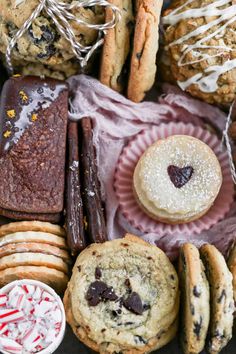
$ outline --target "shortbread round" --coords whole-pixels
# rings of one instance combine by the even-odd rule
[[[218,160],[211,148],[197,138],[185,135],[174,135],[164,139],[159,140],[148,148],[141,157],[138,162],[135,169],[133,179],[134,192],[140,205],[144,210],[148,214],[153,218],[164,222],[176,224],[189,222],[199,218],[206,213],[212,205],[219,192],[222,182],[222,174],[220,165]]]
[[[193,245],[188,243],[183,245],[180,251],[179,264],[179,276],[181,296],[180,301],[182,309],[181,314],[181,323],[180,327],[182,348],[185,354],[193,353],[194,354],[200,353],[204,349],[210,318],[210,304],[209,285],[205,273],[203,263],[202,263],[198,249]]]
[[[13,233],[27,231],[36,231],[50,233],[59,236],[65,237],[66,234],[64,229],[58,225],[52,224],[48,222],[34,221],[22,221],[18,222],[14,222],[0,226],[0,237]]]
[[[100,244],[94,244],[90,246],[79,255],[73,269],[72,277],[69,283],[64,301],[67,308],[67,319],[80,339],[94,350],[105,353],[110,353],[118,350],[124,353],[143,353],[154,350],[160,342],[160,336],[175,322],[178,312],[179,301],[178,278],[174,268],[165,254],[159,249],[132,235],[128,235],[123,239],[118,239]],[[105,287],[101,293],[100,287]],[[79,327],[80,334],[76,332]],[[174,336],[171,335],[169,340]]]
[[[26,279],[32,279],[41,281],[55,289],[59,294],[63,293],[69,280],[68,276],[64,273],[55,269],[50,268],[43,266],[42,267],[38,266],[20,266],[18,267],[10,268],[0,271],[0,288],[15,280]]]
[[[222,254],[218,251],[216,247],[212,245],[206,244],[201,247],[200,251],[206,270],[207,277],[210,285],[210,293],[211,315],[209,333],[208,352],[211,354],[219,353],[227,344],[232,337],[232,336],[234,305],[233,294],[232,275],[228,268],[225,260]]]
[[[63,272],[68,275],[69,271],[68,265],[60,258],[52,255],[50,255],[39,253],[25,252],[23,253],[17,253],[0,258],[0,271],[5,269],[10,268],[21,266],[47,266],[45,267],[56,269]]]
[[[65,262],[70,264],[71,260],[68,251],[62,249],[52,245],[35,242],[21,242],[17,243],[14,243],[5,245],[0,248],[0,259],[3,257],[11,255],[17,253],[26,253],[24,252],[40,253],[48,255],[52,255],[60,258],[65,261]]]
[[[0,238],[0,247],[1,247],[5,245],[13,243],[32,242],[37,242],[43,244],[47,244],[51,245],[56,246],[63,249],[67,249],[67,246],[64,238],[54,235],[50,233],[42,232],[28,231],[24,231],[26,232],[17,232],[9,234],[6,235]]]

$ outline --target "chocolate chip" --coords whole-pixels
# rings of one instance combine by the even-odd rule
[[[80,272],[81,270],[81,266],[79,266],[81,265],[77,266],[78,271]]]
[[[123,305],[125,308],[134,313],[138,315],[141,315],[143,312],[143,307],[142,302],[140,297],[136,292],[132,292],[127,299],[124,300]]]
[[[173,274],[171,274],[170,277],[171,280],[175,280],[175,278]]]
[[[100,279],[102,277],[102,273],[100,268],[98,267],[96,267],[95,272],[95,277],[96,279]]]
[[[145,344],[148,342],[142,337],[138,335],[137,335],[134,337],[136,344],[141,344],[139,343]]]
[[[199,298],[201,296],[201,292],[202,291],[198,290],[197,286],[194,286],[193,290],[193,294],[194,296]]]
[[[92,283],[91,283],[89,287],[85,297],[88,302],[89,305],[91,306],[95,306],[99,304],[102,299],[102,295],[103,293],[107,288],[107,284],[101,281],[96,281]]]
[[[188,166],[181,168],[173,165],[169,165],[171,166],[168,166],[167,171],[171,181],[174,185],[176,188],[180,188],[184,186],[191,178],[194,171],[193,167],[192,166]]]
[[[46,52],[42,52],[38,54],[37,53],[37,58],[40,59],[47,59],[51,57],[51,56],[55,54],[56,50],[55,46],[53,44],[49,44],[51,45],[46,46]]]
[[[125,285],[126,286],[130,288],[131,287],[130,280],[127,278],[124,283]]]
[[[201,315],[200,318],[199,322],[194,321],[196,322],[194,322],[194,327],[193,331],[195,335],[196,335],[198,340],[200,339],[200,333],[202,325],[202,321],[203,322]]]
[[[143,311],[146,311],[150,309],[152,307],[148,304],[143,304]]]
[[[118,297],[115,293],[113,288],[111,287],[107,287],[103,293],[102,294],[102,300],[107,301],[107,300],[114,301],[118,299]]]
[[[220,296],[217,300],[218,303],[221,303],[224,297],[226,297],[226,293],[225,289],[223,289]]]
[[[140,60],[142,56],[143,52],[143,50],[140,52],[136,53],[136,56],[138,60]]]
[[[115,293],[113,288],[112,287],[108,287],[107,284],[101,281],[96,280],[95,282],[91,283],[85,297],[88,302],[89,306],[94,306],[98,305],[101,301],[108,301],[106,300],[114,301],[118,299],[118,297]]]
[[[192,315],[196,314],[195,313],[195,309],[193,304],[190,304],[190,310]]]
[[[104,327],[101,331],[101,333],[104,333],[106,330]]]

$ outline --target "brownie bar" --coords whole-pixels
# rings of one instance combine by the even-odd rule
[[[81,120],[82,134],[82,159],[81,159],[83,170],[84,204],[84,208],[86,213],[88,225],[88,231],[91,242],[96,242],[101,243],[107,241],[107,238],[105,222],[100,192],[100,185],[98,177],[96,158],[95,150],[93,144],[93,136],[92,123],[90,118],[84,118]]]
[[[57,214],[63,211],[65,172],[65,159],[68,104],[68,92],[67,85],[63,82],[51,79],[41,79],[37,77],[19,77],[10,78],[4,85],[1,98],[0,117],[0,210],[7,210],[24,214],[46,214]],[[46,220],[50,219],[51,215]]]

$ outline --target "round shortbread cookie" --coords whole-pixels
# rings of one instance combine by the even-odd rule
[[[175,320],[178,313],[179,301],[178,278],[174,268],[164,253],[156,247],[151,245],[132,235],[128,235],[123,239],[118,239],[100,244],[94,244],[90,246],[79,255],[73,269],[73,274],[68,286],[68,291],[71,301],[71,311],[78,326],[85,328],[91,342],[91,348],[97,351],[103,351],[104,342],[106,342],[106,352],[110,352],[109,346],[112,345],[126,352],[132,350],[142,353],[155,349],[158,345],[158,334],[167,329]]]
[[[180,302],[182,307],[181,316],[181,323],[180,327],[181,335],[181,342],[184,353],[188,354],[190,353],[195,354],[199,353],[204,349],[210,318],[210,304],[209,285],[205,273],[203,264],[200,258],[199,250],[194,245],[186,243],[181,247],[179,261],[179,276],[181,296]]]
[[[0,240],[0,247],[4,246],[5,245],[13,243],[32,242],[37,242],[43,244],[47,244],[55,246],[63,249],[67,249],[67,246],[64,238],[49,233],[41,232],[28,231],[24,232],[18,232],[6,235],[1,237]]]
[[[174,135],[164,139],[159,140],[148,148],[138,161],[134,173],[133,180],[134,192],[140,205],[152,218],[169,223],[185,223],[196,219],[203,215],[212,205],[219,192],[222,182],[222,174],[220,165],[213,151],[204,143],[198,139],[187,135]]]
[[[211,354],[219,353],[227,344],[232,337],[232,336],[234,305],[233,294],[232,275],[228,268],[225,260],[222,254],[218,251],[216,247],[212,245],[206,244],[201,247],[200,251],[206,270],[207,277],[210,285],[210,293],[211,315],[209,333],[208,352]]]
[[[20,266],[18,267],[10,268],[0,271],[0,288],[7,284],[15,280],[26,279],[32,279],[44,282],[45,283],[55,289],[59,293],[63,293],[69,280],[68,276],[64,273],[55,269],[45,267],[33,266]]]
[[[58,225],[52,224],[47,222],[33,221],[23,221],[21,222],[14,222],[0,226],[0,237],[10,234],[18,232],[29,231],[33,231],[50,233],[55,235],[65,237],[66,234],[64,229]]]
[[[68,263],[72,263],[68,252],[65,250],[58,248],[58,247],[47,244],[30,242],[21,242],[23,243],[18,243],[8,244],[0,248],[0,259],[3,257],[11,255],[17,253],[31,252],[32,253],[39,253],[56,256]]]
[[[22,253],[17,253],[0,258],[0,271],[5,269],[10,268],[21,266],[47,266],[45,267],[56,269],[63,272],[67,275],[69,273],[69,269],[67,264],[60,258],[52,255],[42,254],[44,253],[37,253],[26,252]]]

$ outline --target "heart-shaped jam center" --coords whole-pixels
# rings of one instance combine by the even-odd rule
[[[193,167],[192,166],[188,166],[181,168],[173,165],[169,165],[171,166],[168,166],[167,171],[171,181],[174,185],[176,188],[180,188],[184,186],[191,178],[194,171]]]

